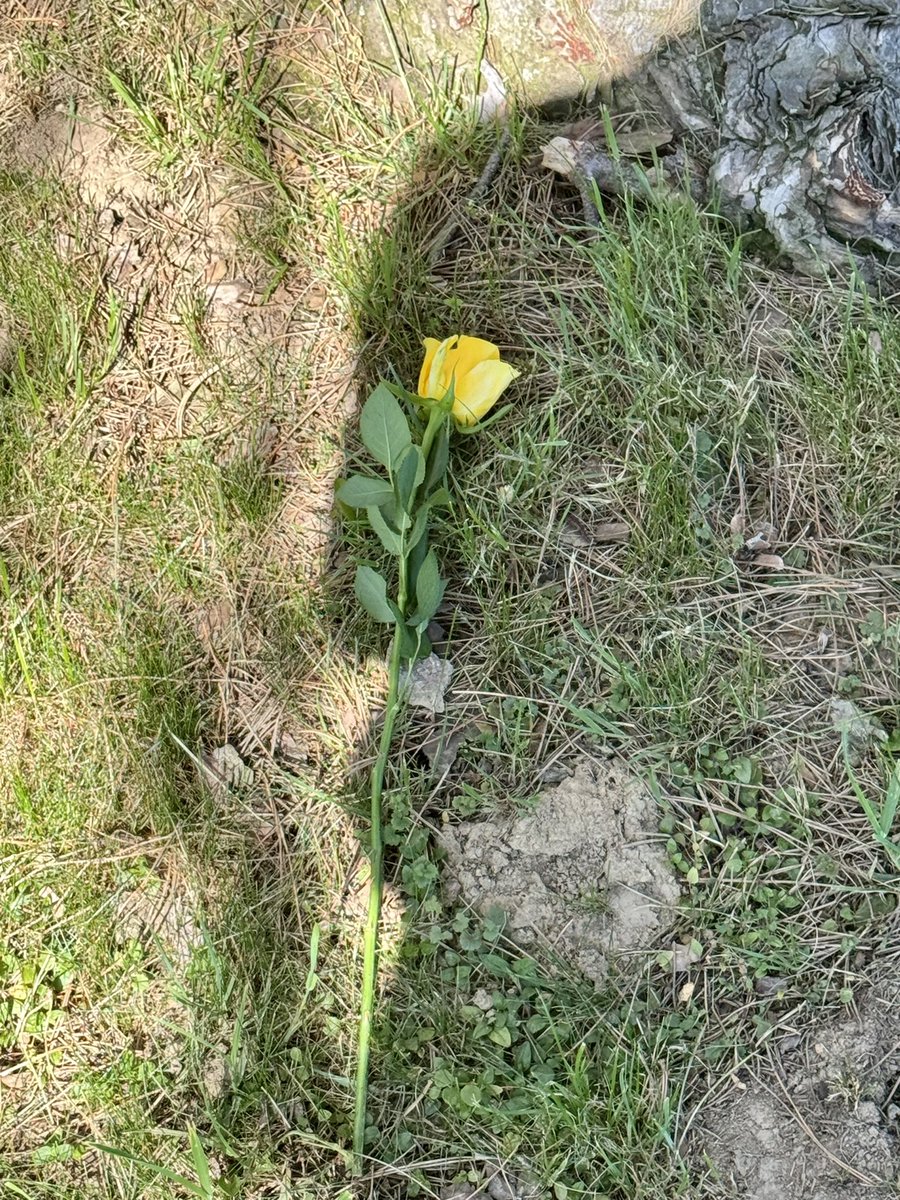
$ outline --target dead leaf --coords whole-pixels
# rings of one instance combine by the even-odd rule
[[[503,80],[496,68],[487,59],[483,58],[479,67],[481,87],[476,102],[479,121],[485,122],[505,115],[507,104],[507,95]]]
[[[233,605],[227,598],[209,603],[199,615],[196,622],[196,630],[198,638],[208,652],[215,652],[221,642],[232,630],[235,617],[235,610]]]
[[[211,283],[206,286],[206,296],[209,301],[221,306],[227,306],[238,303],[250,303],[253,298],[253,290],[251,284],[245,279],[238,278],[227,281]]]
[[[235,748],[229,742],[224,745],[216,748],[204,758],[207,769],[207,782],[211,784],[213,791],[222,794],[227,790],[251,786],[254,781],[254,772],[244,762]]]
[[[776,996],[786,991],[788,984],[788,980],[782,977],[763,976],[756,979],[754,983],[754,989],[758,996]]]
[[[560,540],[563,544],[582,549],[592,544],[621,542],[627,540],[630,534],[630,526],[624,522],[611,522],[589,525],[575,517],[568,516],[560,533]]]
[[[449,771],[454,764],[460,748],[468,741],[476,739],[482,732],[482,725],[477,722],[470,722],[465,725],[448,733],[445,729],[435,733],[423,742],[421,748],[436,775],[442,775]]]
[[[328,298],[328,294],[324,286],[318,283],[313,283],[307,290],[303,301],[306,308],[311,312],[320,311],[325,305]]]
[[[564,544],[576,548],[583,548],[591,544],[592,538],[590,528],[576,517],[568,516],[560,532],[560,541]]]
[[[203,274],[204,283],[208,285],[215,285],[224,280],[228,272],[228,264],[226,260],[221,258],[207,262]]]
[[[777,543],[778,532],[775,526],[769,522],[764,521],[755,524],[753,535],[745,542],[745,550],[752,552],[769,549]]]
[[[606,543],[626,541],[630,535],[630,526],[625,522],[609,522],[596,525],[592,528],[593,539],[597,542]]]
[[[444,712],[444,695],[449,687],[454,668],[452,662],[448,659],[441,658],[433,653],[427,658],[417,661],[411,670],[405,671],[401,684],[404,689],[408,689],[407,700],[410,706],[424,709],[432,714]]]
[[[630,131],[614,131],[616,145],[621,154],[632,157],[644,155],[671,143],[674,135],[671,128],[661,126],[655,128],[647,127]],[[588,117],[572,123],[564,129],[564,137],[569,140],[586,142],[596,146],[608,146],[607,131],[603,121],[593,117]]]
[[[692,981],[688,981],[681,988],[678,995],[678,1001],[683,1004],[688,1003],[692,997],[695,989],[695,983]]]
[[[864,713],[853,701],[835,697],[830,701],[829,714],[834,728],[839,732],[846,735],[851,745],[858,749],[864,749],[874,743],[885,741],[888,735],[878,721]]]
[[[674,135],[671,128],[662,126],[657,128],[648,128],[616,134],[616,144],[621,153],[628,156],[642,156],[671,143]]]
[[[579,143],[563,137],[555,137],[543,147],[542,156],[542,166],[568,179],[580,170],[579,161]]]
[[[784,561],[781,556],[773,554],[759,554],[753,560],[753,565],[766,569],[773,570],[782,570],[786,567]]]
[[[694,938],[689,944],[677,943],[672,943],[672,968],[675,973],[683,973],[702,958],[703,952],[703,945]]]

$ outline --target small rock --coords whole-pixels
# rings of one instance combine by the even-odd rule
[[[474,994],[471,999],[471,1004],[476,1007],[485,1012],[490,1011],[493,1007],[492,995],[485,988],[479,988]]]
[[[220,306],[229,306],[239,302],[248,303],[252,300],[253,290],[250,283],[244,279],[232,279],[232,280],[213,283],[207,285],[205,290],[208,301]]]
[[[788,980],[782,977],[776,977],[764,976],[755,980],[754,985],[754,989],[757,994],[761,996],[775,996],[786,991],[788,984]]]
[[[863,1124],[877,1126],[881,1124],[882,1114],[878,1105],[873,1101],[868,1100],[866,1101],[861,1101],[856,1105],[855,1114],[858,1120]]]
[[[485,1194],[482,1190],[474,1185],[464,1182],[450,1184],[450,1185],[442,1189],[440,1193],[441,1200],[482,1200]]]

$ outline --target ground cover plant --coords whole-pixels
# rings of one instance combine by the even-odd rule
[[[474,205],[466,200],[498,138],[472,116],[470,82],[438,69],[406,74],[367,61],[351,25],[333,11],[63,1],[19,8],[0,20],[0,193],[5,219],[0,251],[0,775],[0,1191],[31,1198],[380,1195],[686,1197],[742,1195],[705,1129],[753,1079],[776,1080],[782,1055],[871,1010],[867,996],[890,997],[897,950],[897,448],[900,444],[897,315],[859,286],[816,285],[779,270],[753,241],[682,196],[605,205],[599,229],[585,229],[580,197],[539,166],[549,130],[538,115],[516,114],[492,189]],[[334,485],[363,461],[357,406],[380,378],[409,387],[421,368],[421,340],[454,331],[490,338],[519,372],[501,419],[461,445],[430,535],[447,582],[431,639],[455,669],[442,714],[407,709],[397,727],[385,781],[386,890],[361,1183],[349,1177],[367,872],[367,779],[382,721],[387,649],[384,632],[352,599],[356,562],[389,569],[362,516],[335,508]],[[528,819],[583,760],[613,764],[653,798],[654,830],[679,898],[664,933],[612,963],[599,989],[544,940],[524,946],[505,909],[452,900],[445,834]],[[884,1086],[873,1101],[872,1064],[845,1060],[826,1088],[834,1122],[872,1102],[891,1146],[890,1046],[877,1040]],[[609,905],[603,876],[575,900],[589,916]],[[897,1171],[888,1154],[867,1187]]]

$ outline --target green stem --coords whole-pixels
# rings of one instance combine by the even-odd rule
[[[436,405],[430,410],[429,419],[423,437],[421,447],[424,460],[427,464],[432,444],[435,436],[448,417],[448,410],[442,405]]]
[[[363,978],[360,1011],[353,1139],[352,1175],[361,1175],[365,1139],[369,1060],[377,978],[379,927],[382,900],[384,869],[383,859],[382,796],[384,776],[390,752],[395,722],[400,709],[399,690],[401,662],[401,630],[396,626],[391,647],[384,722],[381,733],[378,755],[371,771],[370,811],[371,829],[369,898],[364,938]],[[407,566],[405,553],[400,556],[398,603],[399,611],[405,614],[407,599]]]

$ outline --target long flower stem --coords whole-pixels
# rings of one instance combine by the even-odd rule
[[[370,880],[367,916],[364,937],[363,977],[358,1039],[358,1055],[353,1136],[352,1175],[361,1175],[365,1138],[369,1059],[377,977],[379,929],[383,889],[384,867],[383,859],[382,796],[384,776],[390,752],[395,722],[400,708],[399,690],[402,655],[401,631],[399,625],[395,630],[391,647],[384,721],[381,733],[378,755],[371,771],[370,812]],[[404,613],[406,602],[406,557],[401,555],[398,606]]]
[[[369,1063],[378,966],[379,930],[384,880],[382,802],[384,776],[391,748],[394,727],[400,708],[400,677],[402,658],[402,631],[399,623],[395,628],[390,655],[385,714],[377,757],[371,771],[370,810],[370,887],[364,939],[363,976],[360,1011],[352,1161],[351,1170],[354,1176],[361,1175],[365,1137]],[[407,550],[404,533],[399,562],[397,609],[405,617],[409,599]],[[447,417],[446,409],[436,406],[431,411],[422,442],[422,453],[426,463],[435,437]]]

